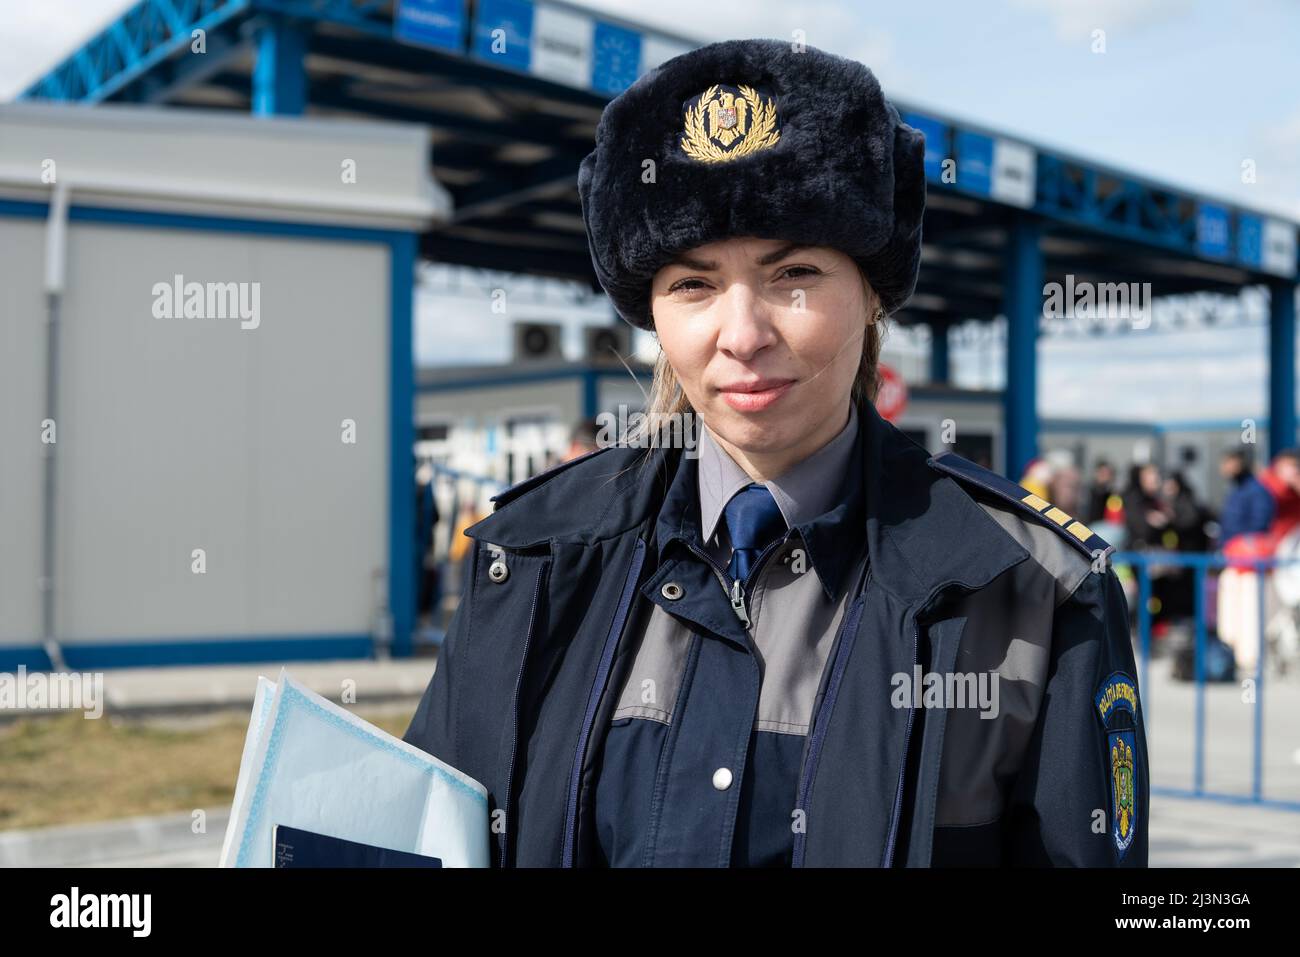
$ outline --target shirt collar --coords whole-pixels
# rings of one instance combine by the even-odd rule
[[[777,477],[762,483],[773,496],[788,527],[792,529],[811,521],[831,509],[839,501],[841,488],[849,466],[858,429],[857,414],[854,404],[850,402],[848,422],[830,442]],[[703,541],[713,540],[726,505],[735,493],[751,483],[752,479],[717,442],[705,424],[701,430],[698,480]]]
[[[771,491],[791,531],[798,534],[828,598],[836,601],[845,584],[844,580],[859,556],[865,510],[862,482],[864,452],[858,413],[851,405],[848,423],[830,442],[780,476],[762,483]],[[714,440],[705,426],[701,431],[698,457],[683,457],[670,485],[658,519],[660,556],[673,538],[704,546],[716,532],[725,506],[730,497],[753,480]]]

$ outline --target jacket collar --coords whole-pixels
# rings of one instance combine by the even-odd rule
[[[862,432],[858,422],[860,415],[855,411],[851,416],[852,432],[839,435],[794,470],[801,473],[785,477],[786,488],[798,493],[797,502],[777,488],[774,498],[788,500],[782,514],[790,513],[796,520],[791,530],[797,534],[828,599],[836,602],[861,551],[861,530],[864,517],[862,483],[853,477],[862,475]],[[716,525],[719,515],[704,515],[705,503],[711,500],[720,515],[727,491],[747,485],[750,480],[722,449],[701,439],[701,457],[681,460],[656,521],[656,542],[660,559],[674,539],[704,548],[709,537],[710,516]],[[701,470],[708,468],[711,449],[721,494],[707,495],[699,487]],[[830,476],[809,476],[809,470],[833,470]],[[828,483],[827,489],[808,489],[814,480]]]
[[[930,454],[879,415],[870,402],[858,406],[860,469],[864,494],[864,530],[873,581],[909,603],[929,598],[949,584],[978,589],[1029,555],[953,478],[930,466]],[[547,481],[534,479],[498,496],[497,511],[465,530],[470,537],[508,548],[526,548],[558,543],[596,544],[638,527],[651,528],[684,459],[681,449],[610,447],[557,467]]]
[[[886,421],[869,403],[860,409],[866,433],[865,476],[867,503],[866,532],[873,577],[888,590],[910,602],[930,597],[949,584],[977,590],[1029,555],[1028,551],[1006,532],[957,481],[931,465],[931,453]]]

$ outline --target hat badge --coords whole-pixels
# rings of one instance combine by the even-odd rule
[[[680,144],[684,152],[694,160],[707,163],[728,162],[771,147],[779,141],[780,133],[774,97],[762,95],[752,87],[743,85],[736,87],[715,84],[685,106],[683,138]]]

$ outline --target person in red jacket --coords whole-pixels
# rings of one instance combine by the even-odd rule
[[[1269,467],[1260,474],[1259,479],[1276,502],[1275,516],[1266,533],[1270,554],[1284,537],[1300,523],[1300,449],[1288,449],[1276,454]]]
[[[1283,539],[1300,524],[1300,450],[1288,449],[1277,454],[1267,468],[1260,471],[1257,477],[1275,507],[1273,517],[1267,528],[1259,532],[1238,534],[1224,543],[1223,552],[1230,562],[1219,577],[1217,628],[1220,638],[1233,649],[1237,667],[1249,674],[1257,668],[1262,623],[1259,619],[1259,585],[1264,584],[1264,623],[1272,621],[1279,608],[1279,598],[1271,583],[1272,573],[1258,574],[1252,562],[1273,557]]]

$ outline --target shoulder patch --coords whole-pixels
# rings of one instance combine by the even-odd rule
[[[1119,711],[1128,711],[1131,723],[1136,721],[1138,702],[1136,682],[1124,672],[1114,672],[1103,681],[1095,696],[1095,705],[1100,719],[1104,727],[1111,727],[1114,723],[1111,719]]]
[[[927,463],[961,481],[992,493],[1016,506],[1020,510],[1037,518],[1039,522],[1054,530],[1091,560],[1099,554],[1108,555],[1116,549],[1087,526],[1060,509],[1006,477],[949,451],[930,456]]]
[[[606,447],[601,447],[569,460],[557,464],[529,478],[523,480],[490,497],[495,510],[526,492],[542,484],[557,474],[594,456],[606,451]]]
[[[1114,672],[1103,680],[1095,696],[1095,706],[1106,733],[1107,743],[1106,770],[1111,807],[1111,836],[1118,857],[1121,861],[1132,842],[1137,829],[1138,803],[1136,799],[1140,754],[1136,740],[1137,686],[1133,678],[1123,672]],[[1113,720],[1126,711],[1128,720]]]

